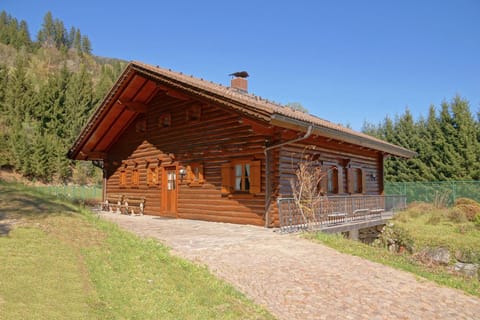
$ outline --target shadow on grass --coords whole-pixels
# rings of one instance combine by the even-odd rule
[[[32,219],[42,219],[51,216],[66,215],[70,215],[78,211],[77,206],[71,205],[52,196],[43,194],[31,188],[16,184],[9,184],[1,182],[0,185],[0,235],[7,235],[11,229],[11,220]]]
[[[11,226],[8,224],[6,224],[0,223],[0,237],[5,236],[7,236],[11,230]]]

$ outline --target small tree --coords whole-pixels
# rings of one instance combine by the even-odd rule
[[[290,102],[285,105],[285,106],[295,111],[298,111],[304,113],[308,113],[308,109],[304,107],[301,103],[297,102]]]
[[[305,150],[296,164],[292,160],[292,167],[295,171],[295,177],[290,180],[294,202],[307,225],[307,227],[310,231],[316,223],[320,221],[318,216],[322,201],[326,200],[321,189],[321,182],[326,176],[326,172],[322,171],[322,167],[317,159],[319,155],[306,154]]]

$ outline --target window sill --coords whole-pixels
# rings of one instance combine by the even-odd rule
[[[229,198],[238,199],[250,199],[255,197],[255,194],[248,193],[244,192],[236,192],[232,193],[228,196]]]

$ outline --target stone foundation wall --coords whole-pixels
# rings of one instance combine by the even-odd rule
[[[371,227],[368,228],[360,229],[359,232],[358,240],[364,243],[370,244],[376,239],[377,239],[382,229],[385,225],[379,225]]]

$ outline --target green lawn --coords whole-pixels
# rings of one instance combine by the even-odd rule
[[[0,319],[273,319],[270,314],[247,299],[229,285],[213,276],[204,268],[170,255],[167,248],[155,241],[141,239],[118,228],[71,204],[18,184],[0,183]]]
[[[436,247],[443,246],[449,248],[452,258],[457,250],[474,256],[474,262],[478,262],[477,258],[480,258],[480,228],[473,223],[462,218],[458,219],[452,215],[450,209],[437,210],[429,206],[421,206],[412,208],[399,214],[392,222],[408,231],[414,242],[414,251],[417,252],[426,247]],[[436,266],[427,266],[420,263],[411,255],[407,253],[400,254],[390,252],[384,248],[376,247],[344,238],[340,235],[320,233],[305,234],[305,237],[333,248],[341,252],[357,256],[399,269],[413,273],[423,278],[429,279],[439,284],[463,290],[468,293],[480,297],[480,280],[462,277],[451,273],[446,267]]]

